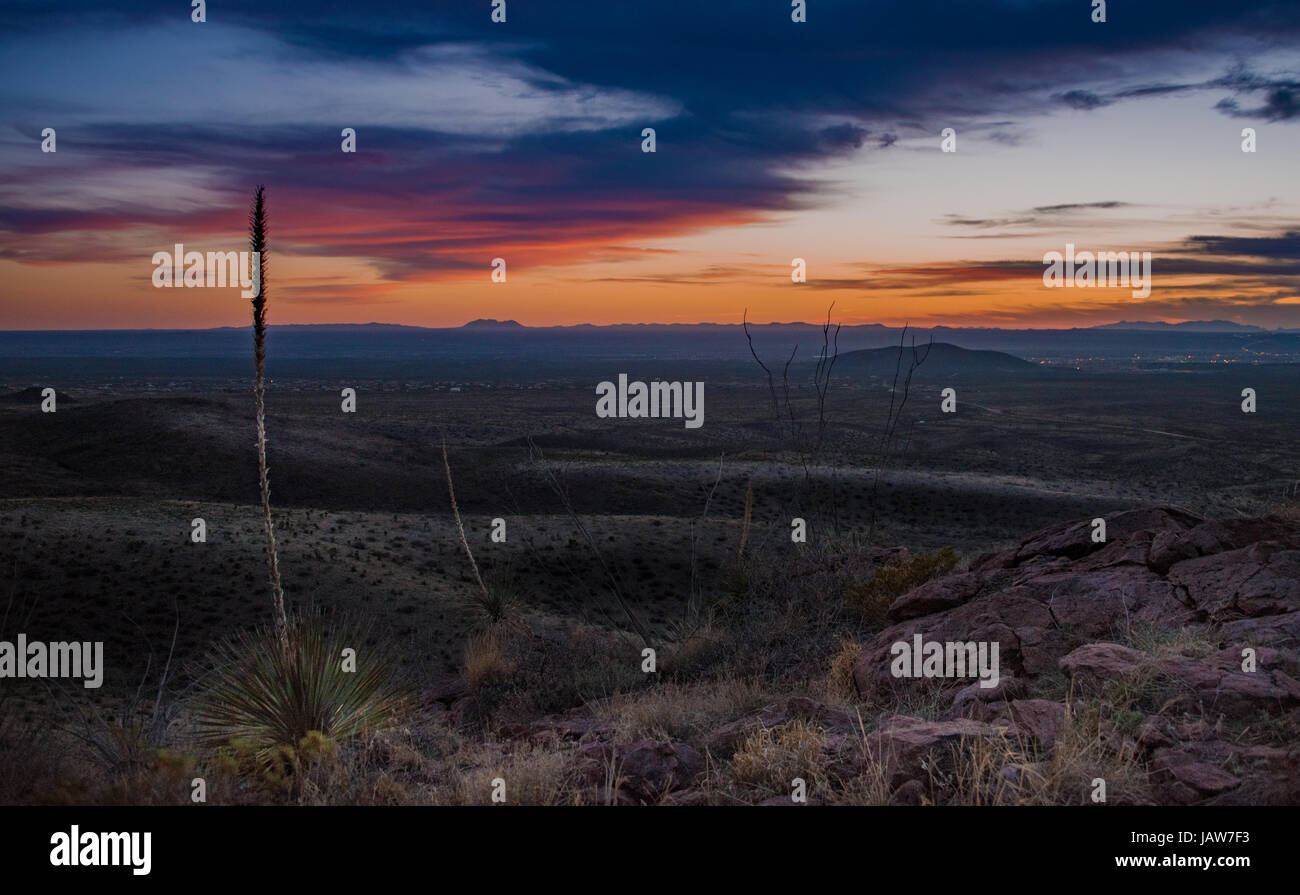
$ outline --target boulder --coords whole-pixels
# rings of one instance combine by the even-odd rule
[[[1024,699],[1007,703],[994,715],[998,722],[1009,724],[1009,735],[1021,737],[1031,745],[1036,745],[1042,754],[1047,754],[1054,748],[1066,720],[1067,713],[1065,704],[1043,699]]]
[[[1131,675],[1145,663],[1147,655],[1136,649],[1113,643],[1093,643],[1078,647],[1060,660],[1059,667],[1072,678],[1087,677],[1103,681],[1115,681]]]
[[[574,756],[571,779],[576,785],[597,790],[603,801],[612,782],[616,783],[620,801],[633,804],[656,804],[674,791],[691,788],[703,776],[704,760],[695,749],[684,743],[644,739],[625,746],[616,746],[607,742],[595,740],[579,747]]]
[[[1300,549],[1288,549],[1275,542],[1259,542],[1245,547],[1178,562],[1169,569],[1168,580],[1183,590],[1191,604],[1204,616],[1219,624],[1243,618],[1255,618],[1300,611]]]
[[[959,573],[934,580],[912,590],[896,599],[888,609],[887,616],[891,621],[902,621],[953,608],[966,602],[979,592],[983,578],[977,573]]]

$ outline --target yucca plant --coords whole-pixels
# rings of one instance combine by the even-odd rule
[[[280,648],[287,656],[291,653],[288,638],[288,625],[280,574],[270,502],[269,470],[266,447],[267,442],[265,419],[265,360],[267,268],[267,238],[264,187],[259,185],[256,189],[250,210],[250,250],[253,261],[257,266],[256,277],[257,292],[252,298],[254,328],[255,390],[257,445],[262,506],[264,520],[269,581]]]
[[[223,746],[233,741],[253,749],[258,758],[267,764],[277,755],[294,754],[310,736],[336,742],[386,724],[402,705],[396,662],[385,647],[366,646],[366,628],[346,618],[327,621],[323,616],[291,616],[286,612],[271,511],[264,398],[266,345],[267,239],[264,187],[258,186],[250,210],[250,247],[257,265],[257,292],[252,298],[254,330],[257,445],[268,571],[274,613],[273,624],[216,644],[209,657],[211,667],[194,718],[202,742]],[[355,649],[355,668],[344,667],[344,649]]]
[[[273,628],[256,629],[217,644],[210,653],[211,677],[194,717],[199,740],[209,745],[225,745],[235,740],[247,744],[265,758],[281,747],[295,748],[310,734],[319,733],[336,743],[389,725],[404,705],[397,683],[396,662],[386,645],[366,645],[368,630],[354,619],[313,616],[291,616],[284,628],[290,648],[287,653],[279,647],[280,632]],[[355,649],[355,671],[344,667],[344,649]]]

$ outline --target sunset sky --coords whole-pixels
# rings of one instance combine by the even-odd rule
[[[254,184],[266,183],[271,225],[270,319],[273,323],[382,322],[449,327],[476,317],[513,318],[527,324],[724,321],[819,320],[832,300],[842,323],[1077,327],[1123,320],[1225,319],[1271,327],[1300,326],[1300,3],[1112,1],[1104,24],[1091,22],[1091,1],[808,0],[807,23],[792,23],[789,0],[567,2],[508,0],[506,23],[491,22],[491,1],[285,4],[212,0],[197,24],[186,0],[95,5],[17,1],[0,8],[0,329],[182,328],[248,324],[248,304],[235,289],[154,289],[152,255],[180,243],[203,252],[246,249],[247,202]],[[1145,301],[1122,289],[1057,290],[1042,285],[1044,252],[1077,249],[1152,252],[1154,287]],[[342,128],[357,129],[357,153],[340,152]],[[807,260],[808,283],[791,283],[792,258]],[[642,127],[657,129],[657,152],[641,152]],[[507,259],[507,283],[490,282],[494,257]],[[956,129],[957,152],[940,152],[940,132]],[[57,153],[40,151],[45,127],[57,129]],[[1244,127],[1256,129],[1258,152],[1241,151]]]

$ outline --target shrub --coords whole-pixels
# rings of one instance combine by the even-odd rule
[[[464,658],[464,679],[472,690],[477,691],[487,684],[508,677],[514,667],[508,655],[505,634],[494,630],[488,630],[472,636],[466,643]]]
[[[827,695],[832,701],[857,701],[857,690],[853,671],[864,651],[860,643],[850,638],[844,638],[832,660],[827,680]]]
[[[945,547],[937,551],[917,553],[905,559],[893,561],[881,567],[868,582],[850,582],[845,588],[845,601],[848,606],[862,614],[870,622],[882,622],[885,618],[888,608],[897,598],[930,580],[947,574],[953,570],[959,561],[959,554],[951,547]]]
[[[482,589],[473,591],[466,599],[477,627],[484,628],[505,625],[516,625],[520,623],[522,604],[516,584],[510,575],[505,572],[489,573]]]
[[[194,717],[200,741],[210,745],[223,745],[237,740],[252,747],[263,760],[271,758],[278,748],[294,750],[314,735],[337,742],[390,724],[405,706],[397,666],[385,648],[365,644],[367,631],[348,619],[328,620],[320,616],[292,617],[288,629],[289,652],[282,650],[276,629],[258,629],[219,643],[210,654],[211,669]],[[343,650],[356,649],[355,671],[344,670]]]

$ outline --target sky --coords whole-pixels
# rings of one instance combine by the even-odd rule
[[[265,183],[271,225],[267,295],[271,323],[390,323],[454,327],[474,318],[515,319],[526,325],[824,320],[854,323],[1070,328],[1131,320],[1223,320],[1300,329],[1300,3],[1113,1],[1096,23],[1092,0],[806,0],[806,22],[793,22],[790,0],[574,0],[505,0],[505,22],[493,22],[493,0],[280,3],[213,0],[198,23],[184,0],[103,4],[9,0],[0,16],[0,329],[196,328],[248,324],[251,310],[237,288],[155,288],[155,252],[244,250],[251,190]],[[1126,288],[1057,289],[1043,285],[1044,256],[1075,250],[1151,252],[1152,291],[1142,298]],[[356,153],[342,152],[344,127],[356,130]],[[804,259],[807,282],[792,282],[793,259]],[[655,152],[643,152],[643,128],[655,129]],[[42,152],[44,129],[55,129],[55,152]],[[495,258],[505,259],[505,282],[492,281]],[[1254,130],[1255,152],[1242,152],[1244,128]],[[954,130],[956,152],[942,151],[944,129]]]

